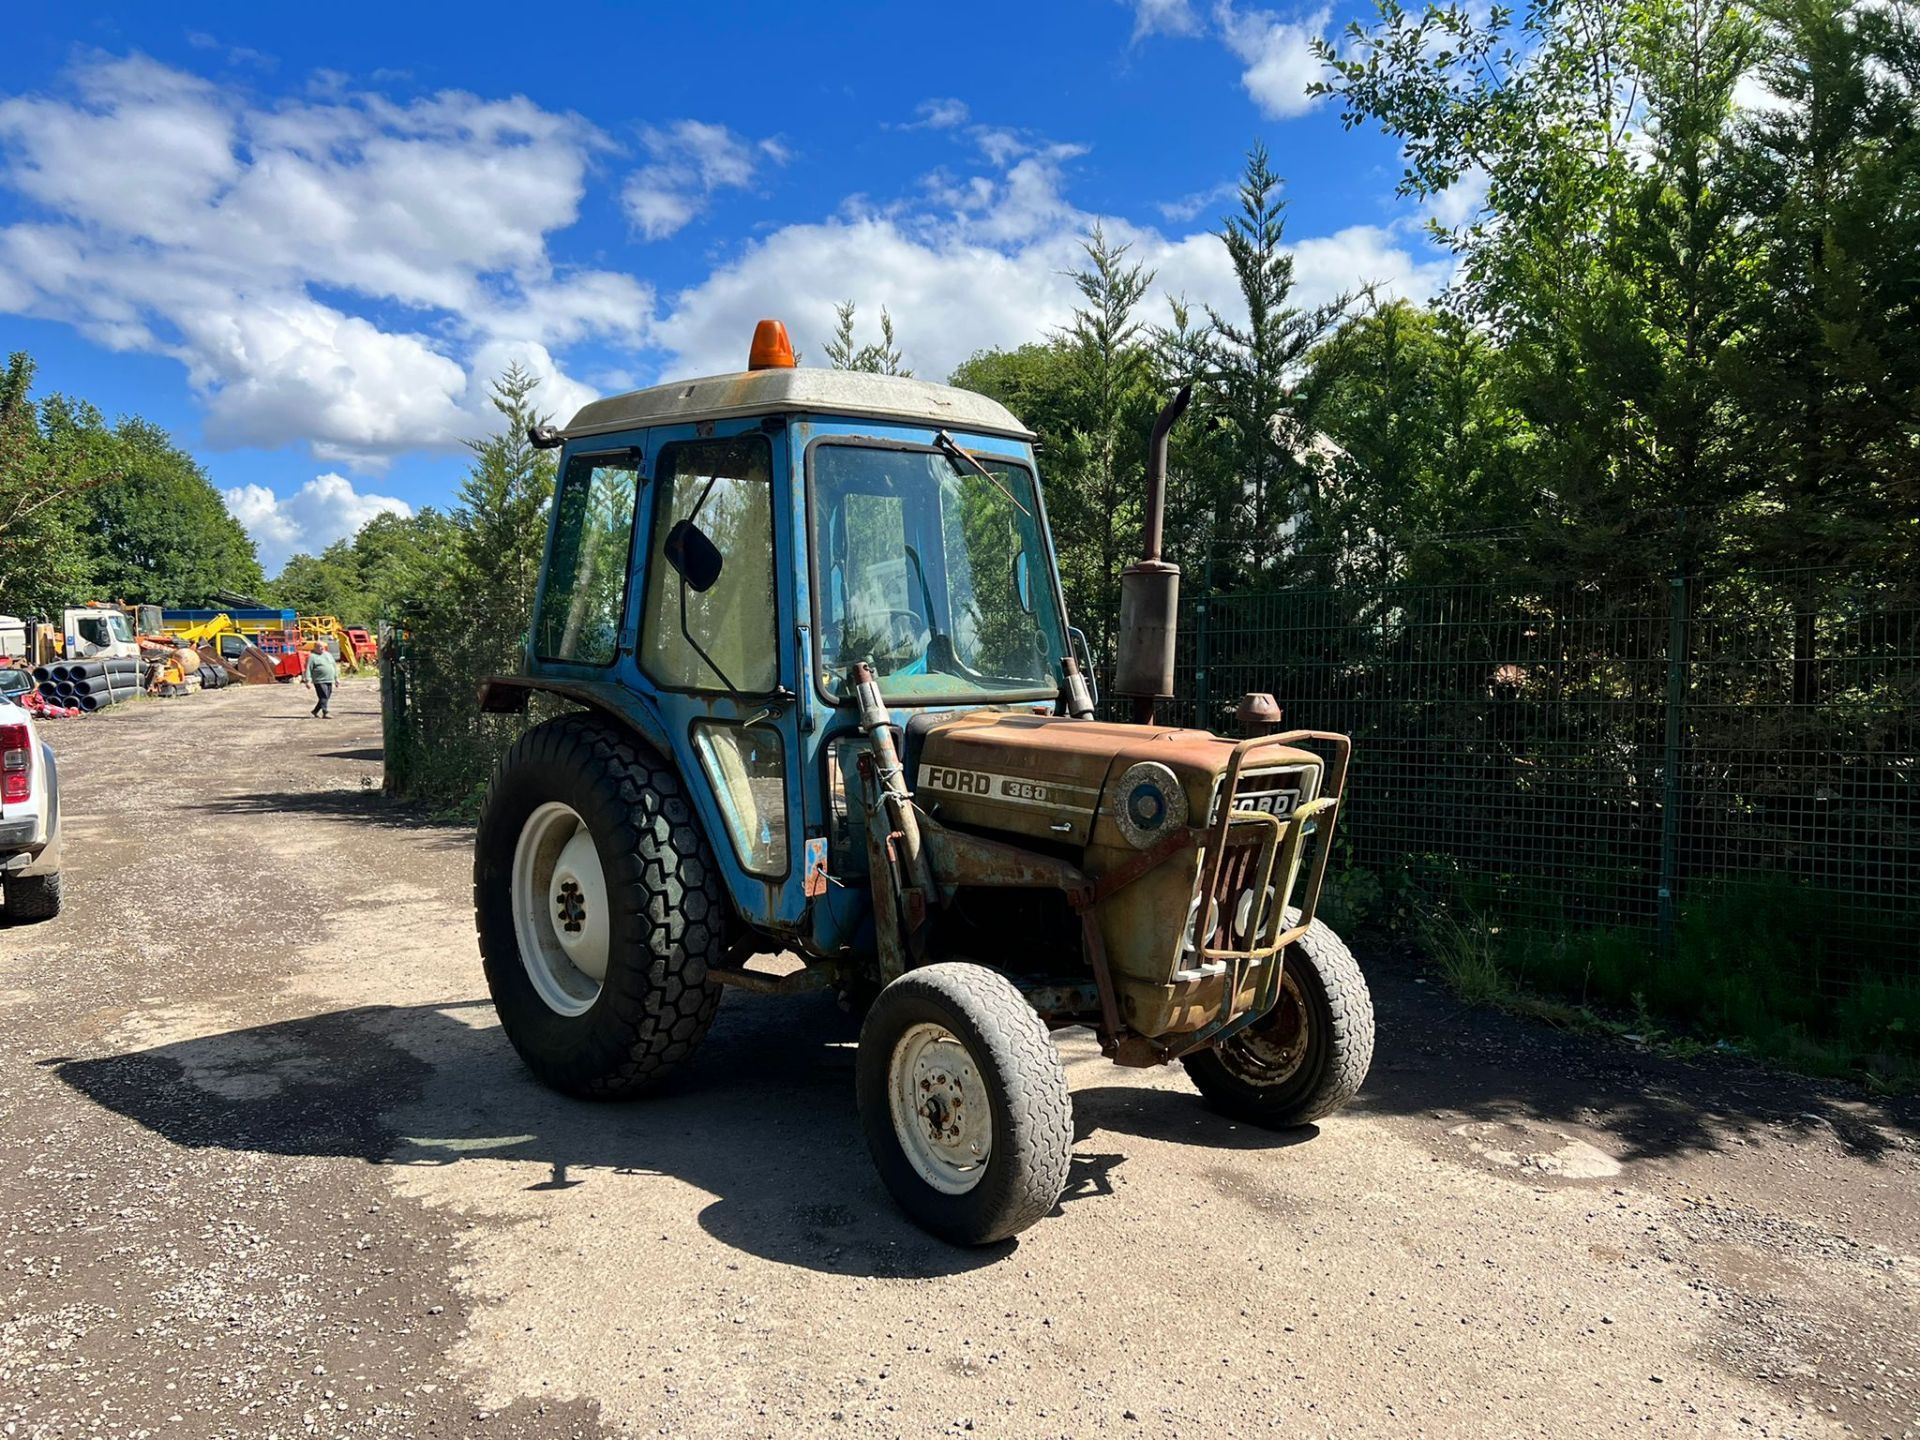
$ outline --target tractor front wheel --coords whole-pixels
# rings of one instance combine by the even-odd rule
[[[887,985],[872,1004],[862,1029],[856,1067],[857,1105],[871,1154],[885,1184],[904,1211],[926,1231],[956,1244],[979,1245],[1007,1239],[1052,1211],[1065,1187],[1074,1139],[1067,1079],[1046,1027],[1017,989],[1003,975],[971,963],[939,963],[911,971]]]
[[[1370,994],[1356,960],[1336,933],[1316,919],[1303,937],[1285,951],[1280,998],[1271,1011],[1215,1046],[1182,1059],[1190,1077],[1212,1107],[1226,1116],[1265,1128],[1282,1129],[1305,1125],[1340,1109],[1358,1092],[1371,1064],[1375,1021]]]
[[[535,726],[512,747],[493,776],[476,837],[473,898],[485,974],[505,1034],[531,1070],[556,1090],[587,1098],[626,1098],[658,1083],[694,1050],[711,1023],[722,992],[708,968],[725,961],[728,913],[720,876],[700,826],[672,768],[630,735],[600,717],[575,713]]]

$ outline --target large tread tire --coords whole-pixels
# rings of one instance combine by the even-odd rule
[[[724,963],[730,928],[729,903],[711,850],[674,769],[634,736],[597,715],[569,714],[533,727],[508,751],[492,778],[475,840],[474,901],[481,953],[490,991],[507,1037],[536,1077],[557,1090],[583,1098],[616,1099],[634,1097],[656,1085],[692,1053],[711,1025],[723,988],[708,978],[709,967]],[[592,834],[606,881],[611,929],[606,977],[590,1008],[575,1017],[559,1014],[542,1000],[523,963],[514,925],[511,893],[515,847],[527,818],[548,801],[562,801],[576,812]]]
[[[856,1069],[858,1107],[868,1146],[884,1183],[908,1216],[933,1235],[958,1245],[984,1245],[1010,1238],[1054,1210],[1067,1182],[1073,1139],[1071,1099],[1065,1071],[1046,1027],[1014,985],[999,973],[975,964],[946,962],[915,969],[886,985],[868,1011],[861,1032]],[[889,1097],[890,1073],[895,1047],[911,1028],[926,1021],[941,1025],[959,1039],[982,1076],[992,1118],[992,1145],[984,1175],[973,1188],[957,1195],[940,1192],[920,1177],[896,1136]]]
[[[0,881],[5,891],[5,912],[10,919],[18,921],[42,921],[56,918],[62,910],[62,877],[58,871],[50,874]]]
[[[1284,965],[1297,979],[1308,1026],[1307,1051],[1296,1070],[1278,1083],[1264,1081],[1241,1059],[1246,1031],[1215,1047],[1182,1058],[1188,1075],[1212,1107],[1228,1117],[1265,1128],[1284,1129],[1306,1125],[1339,1110],[1357,1094],[1369,1071],[1374,1047],[1375,1021],[1371,997],[1360,967],[1339,935],[1316,919],[1302,938],[1286,950]]]

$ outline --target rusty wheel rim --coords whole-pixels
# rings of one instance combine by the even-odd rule
[[[1218,1047],[1226,1063],[1247,1082],[1263,1086],[1282,1085],[1298,1075],[1307,1059],[1312,1039],[1309,1008],[1293,967],[1288,967],[1283,974],[1280,999],[1269,1013]]]

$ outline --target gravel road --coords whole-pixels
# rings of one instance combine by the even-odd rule
[[[469,832],[424,822],[382,801],[376,687],[347,682],[330,723],[306,720],[303,691],[248,687],[50,724],[66,788],[69,912],[54,923],[0,929],[0,1432],[10,1436],[687,1436],[1920,1435],[1920,1110],[1728,1064],[1690,1066],[1458,1006],[1399,959],[1364,952],[1381,1020],[1374,1074],[1357,1107],[1303,1135],[1274,1137],[1212,1117],[1179,1072],[1143,1075],[1106,1066],[1084,1033],[1063,1035],[1079,1138],[1060,1212],[1005,1247],[961,1253],[929,1240],[896,1216],[865,1157],[852,1105],[852,1026],[829,1000],[729,996],[701,1055],[663,1095],[627,1106],[573,1103],[531,1084],[498,1031],[480,977],[469,910]]]

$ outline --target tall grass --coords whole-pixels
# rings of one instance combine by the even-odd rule
[[[1512,1005],[1529,996],[1548,996],[1672,1029],[1696,1042],[1721,1042],[1744,1052],[1815,1074],[1848,1076],[1902,1088],[1920,1083],[1920,972],[1910,943],[1889,924],[1883,935],[1863,936],[1857,914],[1849,918],[1837,900],[1807,887],[1768,883],[1720,887],[1682,910],[1670,949],[1637,928],[1557,932],[1499,926],[1486,912],[1457,904],[1428,910],[1418,925],[1423,945],[1449,985],[1470,1001]],[[1847,962],[1836,964],[1831,955],[1845,928]],[[1862,953],[1879,959],[1862,966]]]

